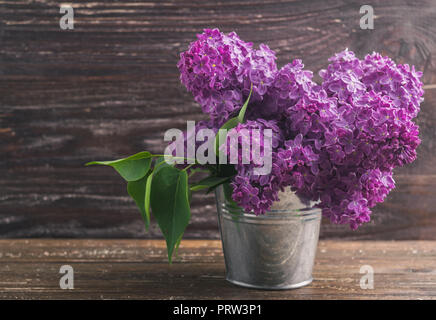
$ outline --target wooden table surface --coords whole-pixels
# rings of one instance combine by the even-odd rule
[[[0,240],[0,299],[205,299],[436,299],[436,241],[404,241],[400,242],[378,241],[323,241],[319,243],[314,273],[315,279],[311,285],[300,289],[281,291],[268,291],[240,288],[225,281],[225,267],[220,242],[212,240],[184,240],[180,247],[179,256],[172,265],[167,265],[165,245],[161,240],[83,240],[36,239],[32,240]],[[61,265],[72,265],[74,272],[74,289],[60,289],[59,281],[62,276],[59,272]],[[374,289],[361,289],[359,284],[362,276],[359,272],[362,265],[370,265],[374,270]]]

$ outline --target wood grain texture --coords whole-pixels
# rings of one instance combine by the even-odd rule
[[[225,281],[225,269],[220,242],[212,240],[187,240],[182,242],[178,257],[171,266],[166,261],[165,242],[158,240],[55,240],[33,239],[31,240],[0,240],[0,299],[398,299],[436,299],[436,243],[432,241],[402,241],[398,242],[384,241],[321,241],[319,245],[313,275],[315,279],[311,285],[296,290],[274,291],[254,290],[237,287]],[[60,267],[66,264],[74,268],[74,290],[59,289]],[[368,264],[374,268],[374,290],[365,290],[360,288],[360,267]]]
[[[294,58],[302,58],[307,67],[315,72],[326,66],[328,56],[347,47],[361,56],[374,50],[387,54],[399,62],[413,64],[424,73],[426,88],[425,101],[417,121],[421,128],[422,143],[415,163],[397,171],[396,179],[398,186],[385,203],[375,209],[373,222],[352,233],[347,226],[335,226],[325,223],[321,232],[322,238],[343,237],[351,239],[436,239],[436,146],[436,63],[436,2],[432,0],[384,0],[372,1],[376,15],[375,30],[360,30],[359,1],[324,0],[306,1],[287,0],[209,1],[72,1],[75,14],[75,30],[63,31],[59,28],[59,2],[50,0],[0,0],[0,237],[159,237],[156,225],[146,234],[135,205],[128,197],[123,181],[109,168],[84,168],[82,163],[97,159],[111,159],[145,150],[161,153],[164,147],[163,132],[169,128],[183,128],[187,120],[199,120],[203,118],[192,98],[179,82],[176,65],[179,55],[204,27],[217,27],[226,32],[234,30],[244,39],[257,45],[264,41],[277,52],[279,67]],[[192,222],[184,236],[190,238],[201,237],[218,238],[213,196],[197,196],[194,200]]]

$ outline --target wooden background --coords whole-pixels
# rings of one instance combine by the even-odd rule
[[[109,168],[83,168],[85,162],[97,159],[111,159],[145,150],[161,153],[164,147],[163,134],[166,129],[174,127],[183,128],[188,120],[199,120],[203,118],[198,107],[179,81],[176,65],[179,55],[204,27],[217,27],[226,32],[234,30],[245,40],[258,44],[264,42],[277,52],[279,67],[296,58],[303,59],[307,67],[316,72],[327,65],[327,57],[347,47],[361,56],[375,50],[389,55],[397,61],[413,64],[423,71],[426,86],[425,101],[417,121],[421,128],[422,144],[419,148],[419,158],[415,163],[396,171],[397,189],[391,193],[387,201],[374,210],[373,222],[352,233],[347,226],[334,226],[324,222],[321,234],[323,238],[369,239],[436,239],[436,146],[436,0],[416,1],[384,0],[364,2],[331,0],[301,1],[284,0],[212,1],[72,1],[75,15],[75,30],[64,31],[59,28],[59,1],[43,0],[0,0],[0,237],[161,237],[155,224],[146,234],[137,209],[127,195],[124,182]],[[194,201],[192,222],[184,236],[192,238],[219,238],[213,197],[197,196]],[[374,30],[361,30],[359,7],[364,4],[373,4],[376,17]]]

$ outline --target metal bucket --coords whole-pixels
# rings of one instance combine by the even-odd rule
[[[263,215],[247,214],[232,201],[228,191],[229,186],[219,186],[216,190],[216,196],[218,216],[226,268],[226,279],[231,283],[245,287],[274,290],[298,288],[310,284],[313,280],[312,273],[319,235],[321,215],[321,210],[312,206],[316,203],[299,198],[290,190],[279,195],[280,201],[274,204],[272,210]]]

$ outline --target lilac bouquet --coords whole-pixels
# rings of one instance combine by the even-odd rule
[[[178,156],[178,152],[157,156],[146,151],[116,161],[100,161],[88,163],[112,166],[127,182],[128,193],[135,201],[148,228],[152,212],[167,242],[169,261],[179,244],[190,218],[190,201],[192,192],[203,189],[211,190],[223,183],[227,193],[233,202],[247,212],[258,215],[266,213],[278,198],[279,191],[289,188],[299,195],[317,202],[324,215],[337,224],[349,224],[353,230],[370,220],[371,208],[383,200],[394,187],[393,169],[416,160],[416,149],[420,142],[418,127],[413,121],[418,113],[423,94],[422,73],[407,65],[397,65],[389,58],[373,52],[362,60],[346,49],[330,58],[326,69],[319,72],[323,82],[319,85],[312,80],[312,72],[305,69],[301,60],[295,60],[278,70],[275,54],[267,45],[261,44],[258,49],[243,41],[233,32],[226,35],[215,29],[205,29],[181,56],[178,65],[181,81],[209,118],[196,124],[193,129],[181,134],[181,139],[170,143],[174,151],[182,150],[183,156]],[[215,147],[204,152],[208,159],[227,158],[236,149],[236,162],[225,164],[200,161],[184,155],[197,154],[204,146],[191,139],[199,129],[210,133],[201,139]],[[270,153],[271,165],[267,174],[258,174],[261,164],[251,148],[248,152],[248,161],[243,161],[244,146],[258,146],[260,154]],[[211,174],[204,179],[191,184],[192,175],[204,169]],[[231,144],[231,134],[219,138],[220,129],[231,129],[237,135]],[[255,132],[269,132],[271,140],[256,136]],[[168,157],[181,161],[167,162]]]
[[[362,60],[358,59],[353,52],[345,50],[329,59],[330,64],[319,73],[322,79],[321,85],[312,82],[312,71],[305,70],[301,60],[295,60],[280,69],[276,66],[274,52],[263,44],[257,49],[242,40],[233,32],[226,35],[215,29],[205,29],[181,56],[178,66],[181,74],[180,79],[210,119],[197,125],[212,128],[216,131],[238,111],[249,94],[252,84],[252,95],[246,113],[246,123],[238,124],[237,129],[270,128],[274,133],[272,146],[273,167],[270,174],[260,176],[252,173],[256,165],[239,163],[235,166],[236,174],[231,180],[232,199],[246,211],[262,214],[269,210],[273,202],[278,200],[278,192],[289,186],[296,193],[318,201],[324,215],[336,224],[349,224],[353,229],[370,220],[371,208],[384,200],[389,191],[394,188],[393,169],[415,160],[417,147],[420,143],[418,127],[413,121],[418,113],[423,94],[422,73],[407,65],[397,65],[389,58],[376,53],[368,55]]]

